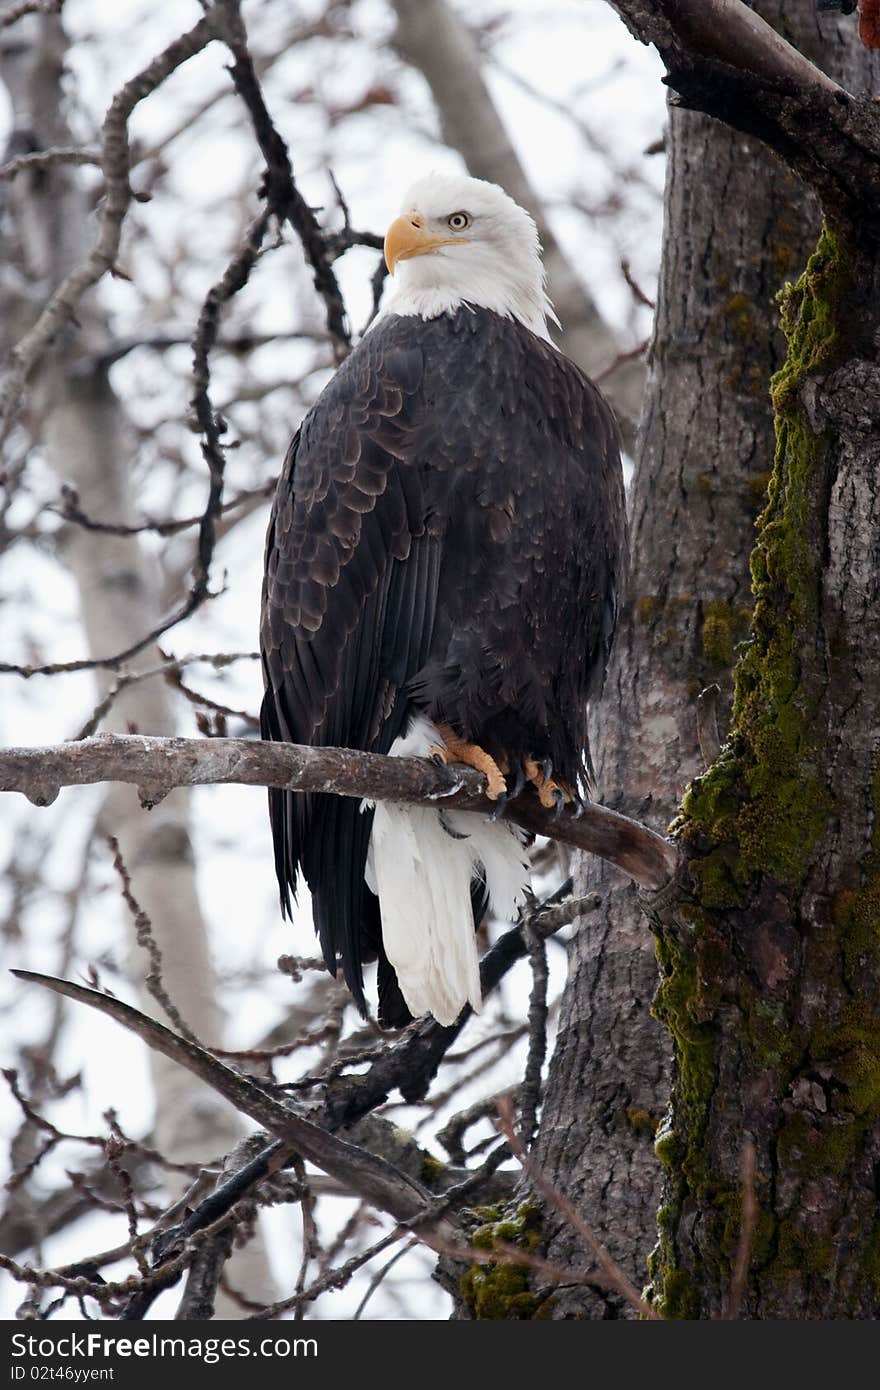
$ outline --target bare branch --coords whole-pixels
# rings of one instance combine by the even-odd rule
[[[328,252],[328,241],[311,207],[305,202],[296,185],[287,146],[272,122],[247,44],[244,26],[237,3],[222,6],[224,18],[224,38],[235,59],[230,72],[237,91],[248,110],[266,166],[263,189],[267,211],[283,222],[287,220],[299,237],[313,273],[314,284],[325,305],[328,329],[337,360],[341,360],[350,349],[351,337],[344,303]]]
[[[417,1243],[415,1237],[394,1254],[373,1276],[352,1317],[353,1322],[359,1320],[372,1296],[397,1262]],[[374,1249],[373,1256],[378,1252]]]
[[[547,1010],[548,968],[545,937],[527,921],[524,929],[532,971],[533,980],[528,1013],[529,1035],[528,1055],[520,1097],[520,1122],[522,1138],[526,1147],[530,1147],[537,1128],[541,1089],[541,1076],[547,1048]]]
[[[0,443],[6,438],[16,414],[22,391],[30,373],[61,330],[73,320],[78,303],[87,290],[115,266],[120,243],[122,225],[132,197],[130,182],[130,150],[127,123],[134,109],[174,71],[205,47],[215,37],[214,18],[209,14],[176,40],[116,94],[106,114],[103,125],[101,162],[106,188],[98,237],[92,252],[84,262],[68,274],[53,294],[34,325],[9,354],[6,375],[0,390]]]
[[[278,1314],[294,1308],[299,1312],[305,1303],[314,1300],[325,1292],[344,1287],[357,1270],[408,1234],[405,1229],[398,1226],[367,1248],[352,1257],[341,1266],[322,1275],[309,1286],[298,1290],[292,1296],[256,1310],[248,1320],[258,1320],[263,1321],[276,1318]],[[431,1238],[425,1238],[430,1245]]]
[[[0,14],[0,28],[8,27],[24,16],[30,14],[42,14],[49,15],[61,13],[64,0],[21,0],[9,9]]]
[[[136,785],[143,806],[155,806],[174,787],[226,783],[268,786],[357,797],[434,804],[441,800],[447,808],[497,813],[498,807],[483,796],[484,776],[464,767],[440,768],[429,760],[389,757],[360,751],[233,739],[195,739],[105,735],[61,746],[8,748],[0,751],[0,791],[20,791],[39,807],[51,804],[61,787],[112,781]],[[504,806],[503,816],[526,829],[595,854],[618,866],[645,889],[659,889],[669,881],[679,860],[676,847],[647,827],[598,804],[557,812],[544,809],[529,790]]]
[[[65,520],[97,533],[128,537],[148,532],[164,537],[169,537],[202,523],[203,513],[177,519],[170,519],[163,521],[150,519],[130,525],[100,521],[84,513],[80,507],[78,494],[72,486],[64,485],[61,490],[61,506],[47,508]],[[223,515],[246,506],[255,500],[271,497],[277,484],[277,478],[273,478],[255,488],[246,489],[224,503],[218,508],[217,515]]]
[[[218,338],[216,348],[235,356],[242,356],[258,348],[285,342],[305,342],[313,344],[326,344],[326,333],[304,329],[290,330],[270,333],[244,332]],[[169,332],[135,336],[117,341],[96,357],[98,367],[108,368],[139,348],[161,353],[175,347],[192,345],[192,333]]]
[[[259,652],[242,653],[190,654],[177,659],[169,657],[156,666],[139,671],[127,672],[120,675],[97,704],[86,722],[74,736],[74,740],[82,740],[92,736],[119,696],[130,686],[159,676],[170,677],[190,664],[205,663],[219,669],[240,660],[259,660]]]
[[[150,968],[144,979],[144,986],[164,1011],[170,1021],[185,1038],[198,1045],[199,1040],[182,1018],[179,1011],[168,995],[162,980],[162,954],[153,934],[151,919],[133,895],[130,874],[124,861],[118,840],[112,836],[108,836],[107,841],[113,857],[113,866],[121,881],[122,896],[134,921],[138,945],[147,952],[150,962]]]
[[[54,164],[63,163],[75,165],[101,165],[101,151],[77,148],[57,147],[46,150],[23,154],[0,166],[0,180],[11,180],[23,171],[41,169]]]
[[[397,1044],[354,1054],[327,1067],[323,1076],[314,1078],[314,1084],[326,1087],[325,1101],[312,1115],[328,1131],[348,1128],[385,1101],[392,1088],[399,1085],[411,1099],[423,1095],[437,1067],[469,1014],[467,1010],[454,1028],[446,1028],[424,1019]],[[277,1140],[263,1146],[204,1196],[194,1187],[163,1215],[152,1232],[139,1238],[142,1248],[151,1245],[155,1259],[162,1261],[178,1256],[190,1238],[209,1227],[219,1229],[222,1218],[259,1184],[286,1168],[297,1151],[293,1145]],[[545,937],[584,913],[595,911],[602,903],[595,894],[584,900],[567,896],[571,884],[567,884],[527,917],[532,931]],[[490,994],[513,963],[526,953],[524,923],[505,934],[481,962],[481,985],[484,998]],[[127,1250],[123,1246],[87,1262],[89,1270],[122,1257]],[[367,1073],[348,1078],[339,1074],[342,1065],[352,1067],[370,1059],[374,1064]],[[496,1165],[491,1156],[482,1169],[464,1179],[470,1186],[479,1185]],[[81,1193],[78,1206],[67,1205],[57,1218],[65,1225],[84,1208]],[[136,1159],[160,1157],[127,1139],[126,1143]],[[68,1137],[37,1117],[53,1144]],[[22,1108],[28,1105],[11,1078],[10,1083]],[[72,1265],[59,1272],[72,1277],[82,1271]],[[203,1171],[195,1181],[202,1189],[207,1175]],[[103,1141],[96,1136],[85,1140],[103,1148]],[[169,1225],[179,1212],[186,1212],[176,1226]],[[298,1199],[297,1191],[290,1191],[287,1200]],[[114,1133],[124,1138],[116,1125]]]
[[[185,1289],[174,1320],[208,1320],[214,1316],[218,1288],[226,1265],[232,1252],[237,1222],[230,1220],[226,1223],[217,1223],[215,1234],[201,1245],[188,1271]],[[218,1187],[247,1166],[259,1137],[250,1134],[242,1140],[224,1162],[223,1171],[217,1182]],[[239,1210],[236,1215],[239,1219],[242,1214]]]
[[[172,670],[165,676],[169,683],[182,694],[185,699],[197,709],[196,721],[200,731],[208,736],[227,736],[226,722],[228,718],[237,719],[258,733],[260,726],[259,717],[249,711],[224,704],[194,689],[185,683],[179,673]],[[215,716],[215,728],[209,728],[205,710],[211,711]]]
[[[880,147],[874,102],[850,95],[799,52],[741,0],[612,0],[613,6],[636,37],[656,46],[668,69],[668,83],[679,95],[681,104],[724,120],[731,126],[760,138],[819,193],[827,219],[836,227],[855,228],[859,238],[874,238],[876,227],[875,209],[880,198]]]
[[[656,45],[664,59],[686,47],[692,55],[718,61],[790,90],[813,87],[832,93],[843,90],[793,47],[762,18],[739,0],[612,0],[612,4],[637,38]]]
[[[216,539],[216,523],[222,508],[225,466],[225,454],[221,441],[225,426],[213,407],[209,396],[210,380],[209,358],[217,336],[221,313],[225,305],[246,285],[260,252],[270,219],[269,210],[264,210],[251,224],[241,245],[218,283],[211,288],[202,307],[193,344],[193,374],[195,393],[192,403],[202,436],[202,452],[210,474],[209,495],[199,525],[196,567],[192,588],[174,623],[191,614],[208,595],[210,570]]]
[[[258,256],[269,221],[268,211],[264,211],[250,226],[242,244],[219,281],[208,293],[201,312],[193,344],[195,393],[193,404],[203,438],[202,452],[209,469],[210,483],[205,508],[199,519],[199,532],[193,580],[189,592],[181,604],[134,643],[108,657],[85,659],[42,669],[45,674],[104,668],[114,669],[155,642],[168,631],[187,619],[212,595],[209,589],[210,568],[217,536],[217,521],[222,512],[225,459],[220,441],[224,426],[211,405],[209,394],[209,355],[216,338],[222,306],[245,285]]]
[[[140,1037],[148,1046],[184,1067],[229,1101],[236,1108],[326,1172],[401,1222],[424,1221],[433,1204],[432,1196],[426,1188],[375,1155],[343,1141],[274,1099],[260,1086],[228,1068],[210,1054],[120,1000],[76,984],[27,971],[13,971],[19,978],[35,982],[106,1014]],[[453,1228],[447,1219],[440,1218],[438,1230],[448,1238]],[[431,1230],[421,1233],[428,1244],[432,1242]],[[432,1229],[438,1222],[428,1218]]]

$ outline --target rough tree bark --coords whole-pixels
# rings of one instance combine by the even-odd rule
[[[130,446],[124,416],[100,357],[108,345],[108,325],[93,295],[83,302],[78,322],[63,333],[32,382],[27,417],[61,483],[72,484],[87,515],[123,525],[135,521]],[[107,793],[98,828],[117,837],[139,901],[150,918],[163,959],[163,978],[170,996],[199,1038],[217,1042],[223,1033],[206,926],[197,894],[188,792],[176,791],[149,817],[144,815],[132,788],[116,785]],[[98,534],[71,525],[65,534],[63,554],[75,581],[89,656],[100,659],[122,649],[155,626],[163,610],[158,571],[136,538]],[[15,232],[21,271],[39,300],[89,254],[93,232],[88,197],[75,170],[60,166],[17,176],[6,208]],[[9,93],[15,117],[10,153],[73,144],[59,98],[67,42],[59,19],[33,17],[22,20],[0,50],[0,77]],[[175,1162],[200,1162],[223,1156],[237,1144],[242,1131],[230,1109],[209,1092],[197,1088],[173,1063],[151,1057],[155,1096],[154,1136],[157,1147]],[[176,724],[169,689],[160,678],[134,684],[121,694],[105,722],[106,730],[174,733]],[[251,1288],[253,1297],[272,1296],[271,1274],[258,1239],[234,1257],[232,1279]],[[34,317],[33,300],[5,295],[6,350]],[[142,982],[149,965],[128,921],[131,975]],[[154,647],[141,655],[147,667],[160,659]],[[97,672],[101,694],[114,674]],[[225,1316],[241,1316],[237,1306],[224,1300]]]
[[[720,687],[716,710],[710,709],[703,745],[709,758],[715,718],[723,739],[728,726],[735,647],[747,636],[752,607],[749,572],[755,517],[763,504],[775,447],[768,385],[785,352],[775,294],[800,271],[816,239],[820,218],[815,196],[762,144],[703,115],[671,108],[661,283],[631,500],[632,576],[594,737],[604,802],[661,829],[673,819],[687,783],[705,767],[698,730],[697,696],[712,684]],[[654,1151],[654,1132],[668,1101],[671,1043],[648,1011],[658,982],[655,954],[635,889],[610,868],[586,859],[578,886],[601,889],[609,906],[603,922],[595,919],[573,942],[558,1040],[549,1075],[538,1153],[551,1177],[573,1198],[637,1283],[655,1240],[661,1173]],[[812,7],[795,0],[764,0],[754,8],[829,74],[857,92],[866,87],[871,63],[849,27],[817,22]],[[622,1304],[579,1292],[558,1298],[553,1314],[632,1315]],[[577,1241],[566,1222],[552,1219],[551,1257],[568,1263]]]
[[[741,1291],[744,1317],[876,1317],[880,1300],[876,1175],[880,1144],[880,942],[877,881],[876,744],[880,635],[872,614],[880,585],[876,563],[880,253],[876,231],[880,129],[875,106],[832,90],[790,54],[774,49],[737,0],[715,0],[707,7],[619,1],[618,6],[639,36],[658,42],[673,85],[689,101],[768,141],[814,184],[829,224],[799,283],[784,298],[787,360],[772,384],[777,450],[751,568],[756,602],[752,635],[737,664],[730,740],[710,769],[689,789],[676,831],[687,858],[674,887],[647,904],[657,936],[661,976],[657,1010],[675,1040],[675,1074],[671,1108],[656,1144],[665,1172],[653,1293],[665,1316],[716,1317],[726,1308],[745,1203],[740,1169],[745,1140],[755,1147],[757,1220],[749,1270]]]

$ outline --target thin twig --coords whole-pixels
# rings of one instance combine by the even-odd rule
[[[299,1155],[294,1155],[290,1163],[301,1187],[300,1206],[302,1225],[302,1236],[301,1259],[295,1287],[295,1306],[294,1319],[298,1321],[303,1319],[304,1293],[309,1264],[320,1253],[320,1246],[315,1218],[316,1199],[309,1186],[305,1165]]]
[[[532,984],[528,1014],[529,1040],[527,1060],[524,1078],[520,1093],[520,1122],[522,1141],[526,1147],[530,1147],[537,1129],[538,1109],[540,1104],[542,1071],[547,1049],[547,1016],[548,965],[545,938],[527,921],[524,928],[532,972]]]
[[[178,519],[157,520],[149,519],[130,525],[100,521],[85,514],[79,506],[77,490],[65,484],[61,490],[61,505],[56,508],[50,506],[47,510],[84,529],[102,534],[130,537],[148,533],[169,537],[201,524],[203,512]],[[269,498],[275,490],[277,479],[271,479],[257,487],[244,490],[222,504],[218,510],[218,515],[225,515],[251,503],[256,499]]]
[[[133,894],[130,874],[124,861],[118,840],[113,836],[107,836],[107,842],[113,856],[113,866],[120,879],[123,898],[132,916],[135,926],[137,943],[147,953],[151,967],[144,980],[146,989],[164,1011],[167,1017],[183,1036],[196,1045],[201,1045],[198,1038],[185,1021],[167,993],[162,978],[163,964],[161,950],[154,936],[151,919]]]
[[[326,344],[326,334],[313,331],[304,328],[270,333],[242,332],[232,336],[218,336],[215,349],[236,356],[242,356],[261,347],[289,341],[300,341],[316,344]],[[192,333],[168,332],[136,336],[117,342],[96,356],[96,364],[105,370],[136,350],[145,349],[160,352],[179,346],[192,347]]]
[[[594,381],[599,385],[610,376],[621,366],[628,362],[636,360],[646,352],[650,344],[650,338],[646,338],[631,349],[618,352],[612,360],[603,368],[594,374]]]
[[[187,685],[178,672],[171,671],[165,676],[169,683],[192,705],[197,708],[196,721],[201,732],[208,734],[208,722],[206,716],[200,711],[209,710],[219,717],[216,721],[216,735],[226,736],[226,718],[238,719],[244,725],[256,731],[260,729],[259,717],[246,710],[219,702]]]
[[[530,1179],[555,1209],[568,1220],[596,1261],[609,1287],[618,1292],[632,1308],[647,1320],[659,1320],[659,1314],[638,1292],[628,1277],[599,1240],[570,1200],[554,1185],[543,1171],[526,1152],[520,1138],[514,1130],[511,1104],[501,1099],[498,1106],[500,1127],[513,1153]]]
[[[352,1257],[341,1266],[324,1274],[306,1288],[286,1298],[260,1308],[248,1320],[265,1320],[277,1318],[279,1314],[313,1301],[325,1292],[342,1288],[360,1268],[402,1238],[406,1233],[405,1229],[398,1226],[365,1250]]]
[[[633,275],[630,263],[626,257],[622,257],[620,261],[621,272],[637,303],[653,311],[656,309],[656,303],[640,287]]]
[[[87,259],[68,274],[52,295],[35,323],[8,355],[6,376],[0,389],[0,444],[6,437],[15,418],[25,383],[39,360],[65,327],[75,320],[76,309],[83,295],[116,265],[122,226],[133,195],[130,183],[130,147],[127,123],[135,107],[185,62],[206,47],[215,36],[214,15],[210,12],[178,38],[116,93],[104,119],[101,143],[101,165],[106,187],[97,240]],[[37,8],[39,0],[29,0],[25,7],[16,7],[4,17],[6,23]]]
[[[216,523],[222,508],[225,467],[225,455],[221,440],[225,425],[214,410],[210,397],[210,355],[216,341],[222,312],[230,300],[244,288],[258,259],[269,224],[269,212],[264,210],[251,224],[241,244],[218,282],[209,290],[201,310],[193,342],[193,372],[194,394],[192,404],[202,437],[201,443],[202,453],[209,470],[210,482],[208,497],[199,525],[195,571],[191,591],[175,622],[189,616],[208,595],[209,578],[216,537]]]
[[[201,663],[212,665],[216,671],[239,660],[259,660],[259,652],[238,652],[240,653],[189,654],[179,658],[165,657],[161,664],[141,671],[122,673],[97,704],[86,722],[73,737],[74,741],[85,739],[95,734],[102,720],[112,707],[119,695],[130,686],[158,676],[166,677],[192,664]]]
[[[0,165],[0,180],[11,180],[24,171],[41,169],[60,163],[75,165],[101,165],[101,151],[69,147],[54,147],[49,149],[19,155],[4,164]]]
[[[352,1317],[353,1321],[360,1320],[368,1302],[394,1266],[403,1257],[418,1244],[417,1238],[413,1237],[410,1241],[402,1246],[373,1276]]]
[[[230,71],[235,88],[248,110],[266,166],[262,191],[269,211],[281,222],[288,222],[299,238],[312,272],[314,287],[324,303],[328,330],[336,362],[341,361],[351,348],[351,333],[344,301],[333,267],[334,261],[353,245],[362,245],[381,250],[383,239],[373,233],[353,230],[345,201],[334,181],[345,224],[339,233],[325,233],[312,209],[301,195],[295,181],[289,152],[269,113],[247,42],[245,29],[239,9],[235,6],[226,12],[224,37],[235,58]]]
[[[138,1217],[134,1197],[134,1192],[130,1175],[121,1162],[121,1157],[125,1150],[125,1144],[117,1137],[111,1134],[105,1149],[108,1165],[118,1183],[122,1193],[124,1209],[127,1217],[130,1247],[135,1257],[139,1272],[143,1276],[149,1275],[149,1269],[139,1241]]]
[[[0,14],[0,28],[8,27],[24,16],[30,14],[38,14],[49,15],[61,13],[64,0],[20,0],[17,4]]]

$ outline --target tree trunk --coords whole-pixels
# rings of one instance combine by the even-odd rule
[[[658,1297],[668,1316],[713,1316],[723,1307],[741,1212],[740,1154],[745,1137],[756,1146],[758,1223],[744,1311],[750,1317],[875,1318],[880,1310],[880,1222],[876,1211],[880,1149],[880,847],[876,761],[880,651],[876,539],[880,510],[880,397],[876,342],[880,316],[880,265],[868,237],[856,244],[827,231],[802,278],[784,301],[789,355],[775,382],[777,457],[753,563],[756,603],[754,637],[738,665],[732,739],[723,755],[687,793],[679,835],[689,854],[672,907],[653,908],[662,973],[658,1010],[675,1038],[677,1075],[670,1118],[658,1148],[667,1170],[656,1276]]]
[[[775,294],[802,267],[818,233],[818,208],[813,195],[761,144],[705,116],[672,108],[661,283],[631,506],[632,549],[631,580],[594,735],[603,801],[662,830],[673,818],[687,783],[705,767],[699,741],[697,699],[703,689],[718,683],[717,718],[723,739],[728,721],[735,649],[748,633],[752,604],[748,572],[755,517],[765,496],[774,451],[769,382],[785,351]],[[636,890],[608,868],[588,859],[581,868],[580,888],[599,888],[608,898],[603,922],[586,922],[573,942],[557,1045],[550,1069],[537,1156],[555,1183],[573,1199],[638,1286],[642,1282],[649,1252],[656,1241],[661,1172],[654,1150],[654,1132],[668,1102],[671,1043],[648,1011],[657,985],[657,963]],[[768,0],[754,7],[804,52],[859,91],[868,65],[852,34],[835,45],[820,40],[815,15],[801,0]],[[616,1298],[575,1290],[556,1297],[551,1315],[633,1316]],[[549,1212],[549,1257],[566,1267],[583,1258],[576,1235],[559,1215]],[[710,759],[714,720],[711,707],[703,742]]]

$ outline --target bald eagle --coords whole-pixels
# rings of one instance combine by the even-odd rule
[[[548,807],[590,793],[586,709],[602,683],[615,625],[627,540],[617,425],[599,390],[553,344],[538,233],[531,217],[497,186],[468,177],[431,175],[410,189],[384,243],[394,287],[382,311],[307,414],[286,455],[268,527],[261,623],[265,691],[261,719],[263,738],[465,762],[486,772],[489,797],[498,800],[530,783]],[[341,970],[360,1011],[366,1013],[363,964],[378,959],[379,1021],[394,1028],[427,1011],[445,1025],[481,1002],[475,927],[488,906],[506,918],[524,901],[527,875],[522,842],[510,824],[488,817],[270,789],[270,814],[282,909],[289,917],[301,872],[311,892],[315,925],[329,972]]]

